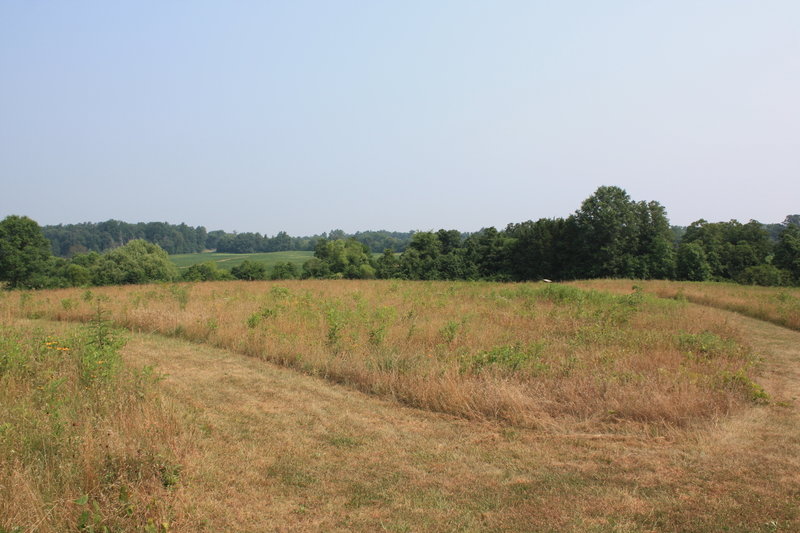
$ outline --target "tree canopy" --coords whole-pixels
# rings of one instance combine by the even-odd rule
[[[48,285],[47,277],[52,263],[50,244],[43,234],[38,224],[28,217],[12,215],[0,222],[0,281],[5,281],[9,288],[39,288]]]
[[[645,279],[714,280],[767,285],[800,284],[800,215],[788,215],[782,224],[765,225],[755,221],[709,222],[701,218],[686,228],[670,226],[665,208],[655,201],[634,201],[622,188],[602,185],[567,218],[550,218],[508,224],[502,231],[490,226],[471,234],[446,229],[402,233],[382,231],[361,232],[350,235],[339,229],[311,237],[293,237],[282,231],[271,237],[257,233],[227,233],[164,223],[129,224],[113,220],[97,224],[40,227],[28,217],[10,216],[0,223],[0,279],[9,288],[29,288],[136,283],[177,280],[196,281],[235,279],[247,280],[313,278],[448,280],[452,279],[512,281],[574,279],[600,277]],[[299,269],[292,263],[279,263],[268,271],[266,265],[248,259],[228,272],[211,263],[190,266],[179,277],[166,252],[208,249],[244,253],[295,250],[314,250],[314,256]]]

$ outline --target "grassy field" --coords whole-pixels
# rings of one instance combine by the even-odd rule
[[[800,395],[800,333],[679,298],[659,298],[629,281],[605,287],[617,294],[562,285],[372,281],[280,281],[150,285],[0,294],[0,531],[125,530],[165,531],[796,531],[800,525],[800,421],[795,401]],[[108,330],[110,320],[129,331]],[[125,336],[125,348],[112,340]]]
[[[247,260],[253,261],[265,264],[269,269],[273,268],[277,263],[284,263],[289,262],[301,267],[303,263],[312,257],[314,252],[308,251],[287,251],[281,252],[242,254],[216,253],[211,252],[191,254],[177,254],[169,256],[170,260],[181,269],[187,268],[195,264],[210,262],[215,263],[220,269],[229,270]]]
[[[171,516],[172,491],[187,445],[174,411],[164,405],[157,389],[157,378],[150,368],[133,368],[123,363],[119,350],[124,342],[101,320],[95,320],[87,327],[80,328],[4,321],[0,328],[0,531],[106,531],[125,531],[142,530],[163,531]]]
[[[800,288],[748,286],[730,283],[655,281],[605,280],[591,280],[572,283],[572,285],[590,289],[605,291],[621,294],[629,293],[634,285],[641,288],[644,292],[661,297],[690,302],[735,312],[796,330],[800,330]]]
[[[561,285],[355,281],[306,281],[286,282],[227,282],[66,290],[10,296],[6,302],[10,313],[61,320],[88,320],[101,306],[117,324],[135,331],[154,332],[200,341],[263,359],[417,407],[479,419],[499,419],[530,427],[550,426],[566,419],[599,425],[630,421],[679,427],[729,411],[746,402],[760,400],[761,391],[753,376],[757,363],[743,338],[720,317],[680,301],[656,298],[643,293],[616,295]]]

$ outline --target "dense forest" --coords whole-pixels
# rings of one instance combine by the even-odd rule
[[[45,237],[50,241],[53,255],[66,258],[93,251],[103,253],[138,239],[158,245],[169,254],[195,253],[210,250],[225,253],[256,253],[298,250],[313,251],[317,241],[321,239],[339,239],[354,238],[376,253],[389,249],[395,252],[403,252],[411,239],[412,232],[367,231],[347,234],[341,229],[313,236],[293,237],[282,231],[271,237],[257,233],[227,233],[221,230],[207,231],[205,227],[191,227],[185,224],[175,225],[164,222],[128,223],[115,220],[103,222],[48,226],[42,228]]]
[[[622,188],[604,185],[582,203],[579,209],[566,218],[543,219],[510,224],[501,231],[490,227],[469,235],[456,230],[398,233],[382,231],[347,234],[339,230],[312,237],[292,237],[282,232],[271,238],[257,233],[232,234],[164,223],[128,224],[116,221],[41,228],[29,217],[9,216],[0,223],[0,279],[9,288],[28,288],[118,284],[184,280],[320,278],[364,278],[434,280],[453,279],[509,281],[586,279],[591,278],[669,279],[696,281],[715,280],[764,285],[800,285],[800,215],[788,215],[783,223],[766,225],[756,221],[709,222],[701,219],[684,228],[670,226],[665,209],[656,201],[633,201]],[[294,250],[314,250],[314,256],[299,269],[293,263],[279,264],[268,273],[265,266],[248,260],[229,272],[221,270],[211,263],[195,265],[179,274],[166,253],[184,253],[209,249],[237,253]]]

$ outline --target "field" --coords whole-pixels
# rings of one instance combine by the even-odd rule
[[[617,293],[625,293],[630,291],[632,285],[639,287],[645,292],[664,298],[674,299],[732,311],[796,330],[800,330],[800,288],[774,288],[710,282],[694,283],[666,281],[593,280],[573,283],[575,286]]]
[[[29,346],[0,368],[0,380],[18,390],[0,406],[0,464],[6,480],[0,495],[33,494],[0,508],[0,531],[37,522],[42,531],[57,531],[83,520],[93,525],[171,531],[224,530],[553,531],[791,531],[799,528],[800,448],[795,400],[800,392],[800,333],[669,294],[656,295],[656,286],[634,282],[587,282],[594,290],[567,285],[373,281],[284,281],[179,284],[7,293],[0,296],[0,320],[9,345]],[[124,335],[108,328],[112,322],[128,331],[118,359],[94,353],[97,337]],[[55,461],[76,474],[56,482],[40,482],[36,474]],[[761,298],[779,307],[795,295],[775,288]],[[97,454],[103,475],[80,474]],[[60,392],[58,425],[52,421],[52,391]],[[98,411],[98,422],[81,421],[77,414]],[[682,284],[682,295],[694,294],[694,284]],[[50,438],[60,443],[57,450],[41,444]],[[65,460],[77,445],[79,462]],[[72,406],[84,396],[94,407]],[[108,434],[113,453],[100,449]],[[104,374],[107,359],[118,370]],[[130,422],[124,431],[116,426],[121,418]],[[124,491],[126,504],[110,496]],[[112,402],[109,388],[122,391]]]
[[[196,264],[208,262],[214,262],[220,269],[229,270],[247,260],[253,261],[265,264],[269,269],[273,268],[277,263],[284,263],[289,262],[301,267],[304,262],[313,257],[313,252],[309,251],[286,251],[284,252],[256,253],[250,254],[216,253],[211,252],[191,254],[177,254],[169,256],[170,260],[177,265],[179,269],[184,269]]]

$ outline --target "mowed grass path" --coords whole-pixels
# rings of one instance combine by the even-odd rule
[[[301,267],[304,262],[313,257],[314,252],[308,251],[285,251],[283,252],[257,253],[247,254],[219,253],[210,252],[191,254],[177,254],[169,256],[170,260],[177,265],[179,269],[184,269],[196,264],[211,262],[215,263],[218,267],[225,270],[229,270],[241,264],[246,260],[265,264],[269,269],[273,268],[277,263],[284,263],[289,262]]]
[[[800,457],[800,421],[796,401],[800,393],[800,333],[732,314],[729,320],[746,333],[766,362],[762,382],[772,398],[770,405],[751,407],[713,425],[659,436],[584,433],[578,427],[559,433],[461,419],[410,408],[232,352],[159,336],[133,335],[123,354],[132,365],[153,365],[167,376],[161,384],[166,395],[174,400],[195,435],[183,469],[171,531],[785,531],[799,531]]]

